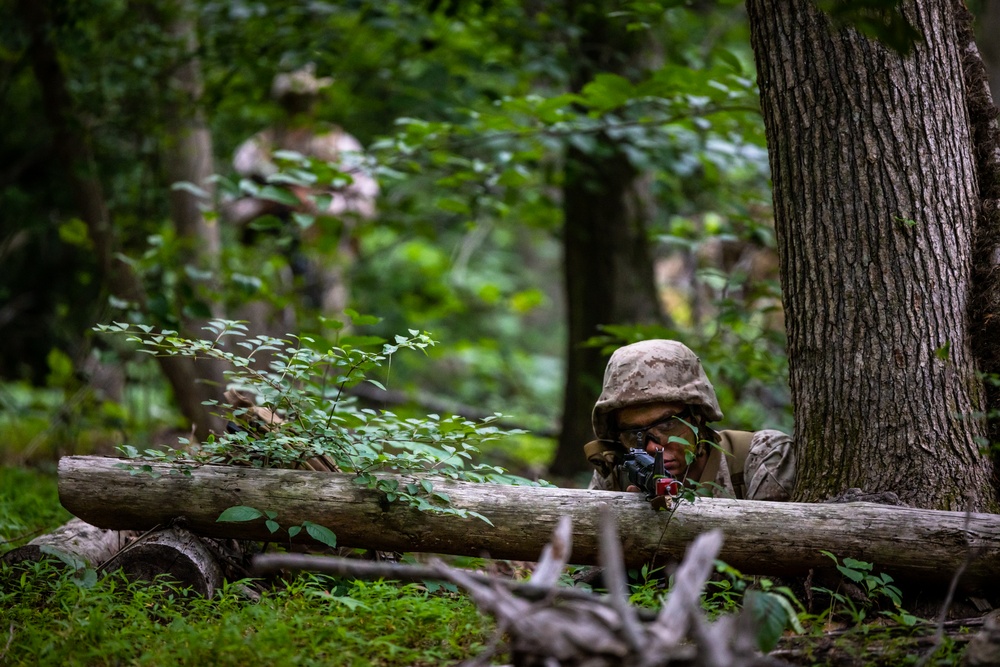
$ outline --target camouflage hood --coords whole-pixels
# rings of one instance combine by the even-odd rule
[[[623,407],[659,402],[680,402],[693,407],[709,422],[720,420],[723,416],[712,385],[706,375],[697,356],[684,344],[670,340],[646,340],[622,347],[613,353],[605,371],[602,393],[594,407],[592,418],[594,432],[599,439],[612,439],[615,435],[614,411]]]

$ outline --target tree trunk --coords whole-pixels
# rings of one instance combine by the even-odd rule
[[[593,406],[601,392],[604,370],[608,357],[600,348],[584,346],[587,340],[600,334],[600,325],[630,323],[651,323],[659,320],[659,308],[653,278],[652,262],[645,222],[649,214],[643,201],[641,181],[633,168],[612,142],[601,140],[598,154],[587,154],[575,149],[568,151],[564,189],[564,279],[567,298],[568,331],[566,380],[564,389],[563,420],[557,451],[549,471],[554,475],[565,476],[589,470],[581,446],[594,437],[590,419]]]
[[[600,349],[583,346],[588,339],[600,334],[600,325],[636,323],[663,323],[656,290],[650,246],[646,225],[651,213],[647,179],[637,172],[616,142],[601,134],[593,138],[589,148],[569,147],[565,158],[563,194],[563,269],[568,321],[567,360],[562,416],[562,429],[550,473],[556,476],[570,476],[589,470],[581,446],[593,438],[591,411],[600,393],[607,356]],[[599,72],[610,72],[628,76],[642,69],[639,63],[647,54],[643,40],[607,15],[607,8],[579,7],[580,15],[573,18],[583,29],[575,55],[571,86],[577,92]]]
[[[197,282],[188,278],[192,300],[211,298],[204,293],[218,291],[218,275],[221,240],[218,221],[206,219],[205,208],[214,202],[214,186],[209,178],[214,174],[212,139],[202,108],[203,85],[197,52],[199,43],[196,16],[186,0],[177,0],[167,6],[167,15],[161,18],[166,32],[175,40],[179,57],[168,79],[166,111],[168,131],[164,148],[164,158],[168,183],[171,214],[178,237],[189,252],[190,264],[214,277],[199,291]],[[223,432],[225,420],[214,415],[202,404],[209,400],[223,401],[225,363],[219,360],[184,361],[193,365],[194,382],[188,385],[188,406],[184,413],[199,414],[198,420],[193,422],[195,439],[205,440],[211,431]],[[186,314],[187,303],[179,306],[183,334],[197,338],[204,336],[205,319]],[[173,187],[178,182],[189,182],[205,192],[207,196],[201,197],[186,189]],[[206,304],[213,317],[225,317],[220,305],[210,301]]]
[[[1000,272],[996,269],[1000,261],[1000,125],[997,120],[998,113],[986,67],[974,39],[973,18],[961,0],[953,0],[956,7],[958,34],[958,45],[961,50],[980,201],[973,247],[973,290],[971,298],[970,324],[974,352],[981,372],[1000,381]],[[988,435],[990,443],[1000,443],[1000,414],[995,410],[1000,404],[1000,382],[986,381],[985,386]],[[994,30],[991,39],[995,49],[1000,50],[1000,12],[994,9]],[[994,467],[1000,459],[1000,451],[994,450]],[[1000,63],[996,63],[995,77],[1000,78]]]
[[[922,0],[903,3],[906,13],[925,39],[905,58],[850,29],[834,30],[828,18],[809,1],[748,0],[748,7],[772,171],[776,225],[788,336],[790,377],[799,468],[796,499],[818,500],[857,486],[869,492],[893,491],[911,505],[950,510],[996,508],[991,463],[978,449],[985,434],[983,388],[977,373],[968,321],[973,233],[978,205],[975,169],[954,12],[950,4]]]
[[[50,7],[46,1],[21,0],[17,5],[17,11],[31,39],[28,53],[42,96],[46,117],[55,135],[56,155],[66,170],[68,183],[73,192],[79,214],[85,224],[96,255],[100,280],[110,294],[120,299],[143,306],[146,298],[141,281],[128,264],[116,256],[119,251],[88,134],[76,114],[74,102],[68,86],[55,39],[58,27],[53,20]],[[203,405],[194,380],[198,377],[191,360],[159,358],[161,368],[170,383],[182,413],[199,431],[214,421],[209,408]]]
[[[695,536],[718,527],[726,536],[720,559],[747,574],[795,575],[833,564],[820,550],[869,562],[900,580],[912,579],[924,584],[947,584],[972,550],[977,556],[967,567],[961,580],[962,587],[973,588],[994,584],[1000,574],[1000,515],[931,511],[866,503],[824,504],[777,503],[707,499],[681,504],[675,512],[655,512],[639,494],[604,492],[548,487],[520,487],[433,480],[434,489],[449,494],[453,506],[482,514],[492,521],[422,512],[399,503],[388,503],[380,492],[361,488],[350,474],[218,466],[195,467],[186,475],[168,464],[150,464],[157,478],[120,468],[116,459],[77,456],[62,458],[59,465],[59,496],[65,508],[94,525],[117,529],[146,529],[183,517],[184,526],[196,534],[219,538],[289,542],[287,529],[308,520],[335,531],[339,545],[389,551],[442,553],[535,561],[563,515],[572,519],[573,563],[592,564],[599,562],[598,527],[602,507],[609,507],[620,532],[628,567],[679,561]],[[222,511],[239,504],[274,513],[281,530],[272,534],[262,519],[240,522],[217,522]],[[311,542],[306,529],[290,541]]]
[[[93,244],[99,275],[111,294],[132,301],[141,301],[143,297],[141,286],[128,265],[114,256],[116,251],[111,221],[86,129],[76,116],[73,102],[55,41],[56,28],[48,1],[20,0],[16,6],[18,16],[22,20],[30,39],[27,54],[40,89],[45,115],[54,133],[55,156],[66,170],[67,183],[73,194],[76,205]]]
[[[3,562],[10,565],[25,562],[35,562],[51,557],[51,550],[55,550],[71,559],[76,559],[91,567],[96,567],[103,563],[120,551],[127,541],[139,535],[132,531],[119,531],[103,529],[89,524],[76,517],[54,531],[31,540],[28,544],[5,553],[2,558]]]

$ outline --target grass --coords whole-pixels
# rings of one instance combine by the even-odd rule
[[[0,467],[0,551],[5,551],[28,542],[34,537],[61,525],[73,517],[59,503],[54,466],[40,469],[31,469],[12,467]]]
[[[9,644],[0,663],[12,665],[236,665],[259,664],[334,665],[438,665],[454,662],[475,653],[489,637],[493,629],[464,596],[431,595],[416,585],[399,586],[384,582],[357,582],[346,584],[311,576],[298,577],[286,588],[264,594],[259,601],[248,601],[238,583],[229,584],[212,601],[192,596],[169,585],[131,584],[115,574],[102,578],[91,588],[83,587],[48,563],[26,568],[4,587],[0,602],[5,627],[9,627]]]
[[[166,582],[133,584],[112,573],[88,586],[72,573],[47,562],[18,567],[3,566],[0,572],[0,665],[239,665],[256,664],[319,665],[436,665],[453,663],[477,653],[495,632],[492,622],[479,614],[466,596],[442,591],[431,595],[422,585],[399,585],[389,582],[352,582],[310,575],[298,576],[284,587],[268,591],[257,601],[247,598],[239,581],[228,585],[210,601],[192,596]],[[70,517],[58,504],[54,473],[0,467],[0,536],[5,551],[27,542],[33,536],[59,526]]]

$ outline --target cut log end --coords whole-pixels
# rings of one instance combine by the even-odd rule
[[[192,590],[196,594],[210,598],[223,582],[223,574],[217,560],[201,539],[184,529],[175,528],[160,531],[143,538],[118,554],[113,560],[114,567],[119,568],[130,580],[154,581],[158,577],[164,577]]]

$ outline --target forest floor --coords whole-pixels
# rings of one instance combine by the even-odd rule
[[[169,585],[142,586],[108,575],[95,579],[40,563],[17,571],[5,566],[0,581],[0,665],[214,664],[421,665],[455,664],[483,653],[497,638],[495,621],[477,611],[468,596],[451,585],[353,581],[305,574],[255,600],[241,594],[241,582],[233,582],[212,600],[197,600]],[[939,622],[942,600],[900,591],[898,602],[879,589],[860,596],[854,584],[846,579],[811,588],[806,582],[769,582],[770,587],[784,591],[796,613],[768,654],[791,665],[858,666],[1000,664],[1000,644],[973,640],[977,634],[999,638],[1000,631],[982,632],[984,623],[996,628],[997,621],[986,600],[959,593],[949,605],[948,621]],[[0,467],[0,550],[5,552],[71,518],[59,503],[53,470]],[[719,571],[710,582],[701,602],[709,619],[741,610],[742,582]],[[650,573],[632,572],[630,601],[637,606],[656,610],[662,601],[663,583]],[[452,563],[516,577],[529,573],[532,563],[490,563],[458,558]],[[490,664],[501,664],[510,658],[499,649]]]

